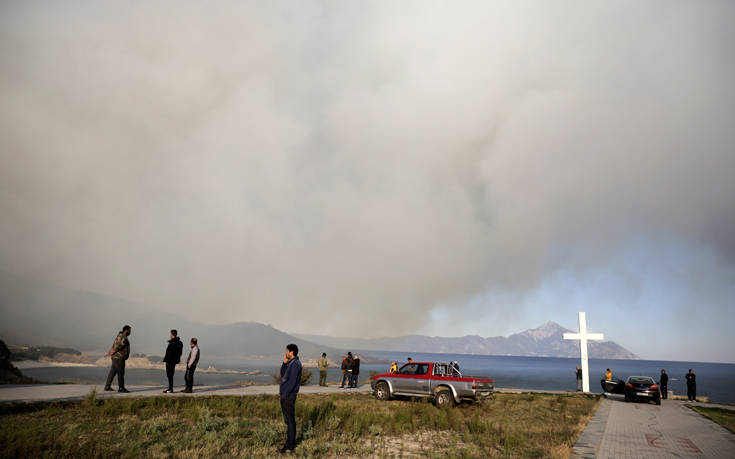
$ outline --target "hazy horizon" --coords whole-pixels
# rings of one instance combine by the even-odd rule
[[[290,332],[369,337],[404,334],[506,336],[550,320],[576,331],[578,311],[587,311],[588,328],[648,359],[735,362],[735,349],[728,340],[735,322],[735,68],[735,4],[728,2],[617,1],[607,3],[500,1],[367,3],[361,2],[157,2],[142,4],[4,1],[0,9],[0,269],[41,283],[107,295],[145,305],[157,313],[176,313],[192,321],[268,323]],[[10,316],[15,305],[0,303],[0,317]]]

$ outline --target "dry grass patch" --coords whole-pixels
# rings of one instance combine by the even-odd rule
[[[334,395],[301,395],[296,402],[298,456],[325,457],[568,457],[574,444],[598,405],[599,398],[575,394],[497,394],[493,399],[477,405],[464,404],[454,408],[438,409],[426,400],[380,402],[367,394]],[[260,457],[273,455],[284,440],[285,434],[278,397],[261,395],[185,398],[97,399],[93,396],[81,403],[54,403],[32,409],[0,411],[0,456],[5,457],[93,457]]]
[[[735,411],[733,410],[714,407],[708,407],[689,405],[690,408],[729,430],[735,433]]]

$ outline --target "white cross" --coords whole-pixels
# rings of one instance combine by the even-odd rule
[[[579,312],[579,333],[564,333],[563,338],[566,340],[580,340],[581,361],[582,369],[583,392],[589,392],[588,354],[587,349],[587,340],[603,340],[603,333],[588,333],[586,323],[586,312]]]

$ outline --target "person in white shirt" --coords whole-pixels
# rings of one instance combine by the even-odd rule
[[[185,380],[186,388],[181,392],[188,393],[193,393],[193,376],[198,362],[200,357],[200,350],[199,350],[197,338],[191,338],[190,343],[191,349],[188,357],[186,363],[186,367]]]

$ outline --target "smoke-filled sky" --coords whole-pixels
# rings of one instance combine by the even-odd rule
[[[735,362],[735,350],[729,338],[735,325],[735,38],[735,2],[648,1],[644,2],[354,2],[7,2],[0,4],[0,269],[48,283],[120,297],[205,322],[259,321],[287,331],[365,337],[415,333],[438,335],[507,335],[552,320],[576,330],[576,311],[587,311],[589,326],[645,358]]]

